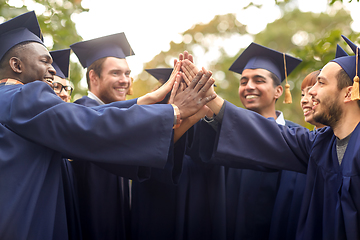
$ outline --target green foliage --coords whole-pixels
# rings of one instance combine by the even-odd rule
[[[74,22],[70,19],[73,13],[80,13],[84,11],[89,11],[81,6],[81,0],[33,0],[34,4],[41,4],[46,10],[38,16],[39,12],[36,12],[41,29],[44,36],[45,37],[51,36],[54,43],[50,50],[58,50],[68,48],[70,44],[83,40],[77,33]],[[8,1],[0,0],[0,13],[4,20],[8,20],[28,11],[27,6],[18,7],[16,8],[8,4]],[[81,68],[72,63],[71,66],[71,72],[70,77],[75,86],[75,90],[73,94],[77,94],[78,93],[83,94],[85,93],[80,91],[80,88],[76,87],[81,79]]]
[[[353,33],[350,27],[352,19],[348,12],[342,9],[331,15],[323,13],[319,14],[308,12],[302,12],[297,9],[293,9],[287,12],[285,6],[289,1],[282,1],[280,4],[283,12],[283,17],[267,25],[266,29],[259,33],[253,36],[255,42],[302,59],[303,61],[290,75],[288,79],[292,89],[293,104],[283,104],[283,97],[280,98],[277,104],[277,108],[284,112],[286,118],[302,125],[310,127],[303,121],[303,114],[299,104],[301,95],[300,87],[303,79],[306,75],[315,70],[321,69],[325,64],[335,56],[336,44],[340,44],[345,49],[350,52],[341,38],[341,33],[347,36],[354,41],[359,37],[359,33]],[[246,26],[238,22],[233,14],[226,14],[228,15],[215,16],[213,20],[207,24],[197,24],[182,34],[192,40],[177,44],[172,42],[169,52],[162,52],[153,58],[153,60],[146,64],[145,68],[165,67],[173,67],[166,60],[170,58],[177,58],[178,54],[187,49],[191,54],[195,46],[197,47],[201,46],[206,54],[212,46],[205,39],[221,38],[225,40],[237,34],[243,35],[248,34],[246,30]],[[210,64],[209,68],[216,77],[218,73],[226,74],[224,80],[219,80],[215,77],[217,86],[216,91],[219,95],[236,105],[241,106],[238,94],[238,88],[240,75],[227,70],[234,61],[241,53],[245,49],[241,49],[236,56],[228,56],[223,48],[219,49],[221,56]],[[139,96],[145,93],[156,85],[156,81],[145,72],[138,76],[142,81],[135,81],[135,96]],[[141,82],[141,91],[137,92],[137,82]]]

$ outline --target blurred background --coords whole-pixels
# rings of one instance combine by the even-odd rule
[[[158,0],[151,1],[139,0],[124,1],[119,0],[0,0],[0,23],[30,10],[36,11],[48,50],[66,49],[73,43],[124,31],[136,55],[127,58],[134,80],[134,94],[128,98],[135,98],[153,90],[158,84],[157,80],[143,70],[147,68],[172,67],[174,59],[178,57],[179,53],[187,50],[194,55],[194,62],[199,67],[204,67],[211,70],[216,81],[216,92],[222,97],[236,105],[242,107],[238,94],[238,88],[240,75],[227,71],[232,63],[252,41],[302,59],[304,61],[288,76],[293,98],[293,104],[283,104],[283,96],[277,103],[277,109],[284,112],[285,118],[310,128],[303,120],[303,114],[299,103],[301,94],[300,87],[303,78],[310,72],[320,69],[330,60],[334,58],[337,43],[349,53],[352,53],[341,38],[341,34],[348,36],[354,43],[359,43],[360,31],[360,0],[260,0],[256,1],[244,0],[240,1],[220,0],[197,1],[189,0],[172,1]],[[70,78],[75,87],[72,99],[73,101],[87,94],[85,74],[74,53],[71,57]]]

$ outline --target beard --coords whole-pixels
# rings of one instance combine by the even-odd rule
[[[322,108],[325,109],[321,112],[315,113],[313,115],[313,119],[317,122],[331,127],[334,128],[340,119],[342,115],[343,111],[340,106],[338,102],[338,95],[336,98],[328,97],[321,101]]]

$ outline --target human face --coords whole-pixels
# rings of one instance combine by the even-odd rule
[[[315,121],[329,126],[333,128],[337,126],[338,123],[342,116],[343,110],[342,111],[341,98],[342,90],[338,90],[336,76],[341,68],[338,64],[333,62],[329,62],[329,63],[325,65],[318,77],[316,84],[309,90],[309,94],[312,96],[313,106],[313,117]]]
[[[275,113],[275,105],[276,99],[280,97],[282,93],[282,87],[280,86],[274,87],[273,80],[271,76],[269,71],[264,69],[245,69],[242,73],[239,86],[239,97],[245,108],[256,112],[264,116],[269,112]]]
[[[97,95],[104,103],[109,103],[117,101],[121,101],[126,100],[126,95],[128,91],[131,84],[130,72],[131,72],[126,59],[121,59],[113,57],[109,57],[104,61],[101,73],[99,84],[99,89]]]
[[[42,44],[36,42],[32,42],[25,45],[24,49],[21,53],[20,59],[23,65],[23,74],[22,79],[23,83],[28,83],[33,81],[38,80],[46,82],[53,81],[56,72],[52,65],[52,59],[48,51]]]
[[[318,123],[314,120],[313,115],[313,109],[312,111],[313,106],[313,102],[310,93],[309,95],[309,90],[310,90],[312,86],[309,86],[302,89],[300,104],[304,115],[305,121],[311,124],[316,126]]]
[[[63,86],[68,86],[66,79],[64,79],[58,76],[54,76],[53,86],[58,86],[59,89],[56,92],[54,88],[54,90],[57,95],[65,102],[70,102],[70,99],[71,97],[68,91],[65,91],[65,89],[61,87]],[[61,91],[60,89],[61,88]]]

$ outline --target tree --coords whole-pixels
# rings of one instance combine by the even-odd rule
[[[315,14],[310,12],[302,12],[298,9],[286,10],[286,4],[291,1],[286,1],[280,4],[283,15],[281,18],[267,25],[266,29],[256,35],[252,35],[255,42],[295,56],[301,58],[303,61],[289,77],[289,82],[292,88],[293,104],[283,104],[283,98],[279,99],[277,106],[278,109],[284,112],[285,116],[290,120],[309,127],[304,121],[303,113],[299,105],[300,97],[300,86],[303,79],[310,72],[321,68],[330,60],[334,58],[336,47],[338,43],[345,49],[346,45],[341,38],[341,33],[348,36],[353,40],[360,35],[356,33],[353,33],[350,27],[352,19],[348,12],[342,9],[331,15],[323,13],[319,14]],[[161,52],[145,65],[145,68],[166,67],[172,67],[171,59],[177,57],[179,53],[188,50],[192,53],[200,48],[205,54],[212,51],[217,40],[225,41],[229,39],[247,35],[246,26],[238,22],[233,14],[226,14],[228,15],[215,16],[213,20],[207,24],[198,24],[183,33],[183,42],[178,44],[171,42],[171,49],[167,52]],[[209,63],[208,68],[213,71],[217,86],[216,91],[219,95],[238,106],[242,106],[240,102],[238,94],[239,74],[233,73],[227,70],[244,49],[242,49],[234,56],[229,56],[224,46],[218,46],[219,57]],[[135,97],[139,96],[154,88],[156,82],[145,72],[139,75],[134,84]]]
[[[80,13],[84,11],[89,11],[81,6],[81,0],[67,0],[55,1],[33,0],[32,6],[42,5],[44,9],[43,13],[36,12],[41,29],[45,39],[52,39],[54,45],[48,49],[51,50],[58,50],[68,48],[72,43],[83,40],[77,33],[74,22],[70,19],[73,13]],[[27,6],[12,6],[8,4],[8,1],[0,0],[0,6],[1,16],[6,20],[10,19],[28,11],[29,11]],[[75,84],[75,89],[74,93],[84,94],[79,87],[76,87],[79,83],[81,79],[81,69],[78,63],[71,63],[71,81]]]

